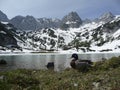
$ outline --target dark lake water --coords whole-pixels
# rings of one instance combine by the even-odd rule
[[[48,62],[54,62],[55,64],[55,69],[53,70],[58,71],[59,71],[63,70],[68,67],[70,67],[69,62],[70,64],[71,58],[70,60],[71,54],[66,54],[46,53],[32,54],[32,53],[30,54],[0,54],[0,60],[3,59],[7,61],[7,65],[1,65],[0,67],[0,71],[11,70],[20,68],[31,69],[47,69],[46,66]],[[98,61],[102,59],[103,58],[109,59],[110,58],[115,56],[117,56],[115,57],[120,56],[120,53],[92,53],[90,54],[79,54],[79,59],[88,59],[94,61]]]

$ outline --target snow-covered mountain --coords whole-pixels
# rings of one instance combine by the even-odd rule
[[[78,28],[70,28],[67,30],[56,29],[50,28],[39,30],[21,33],[18,34],[22,37],[20,38],[24,38],[27,43],[25,47],[30,47],[34,49],[35,50],[69,50],[73,50],[85,52],[93,51],[94,52],[112,51],[119,50],[120,46],[120,16],[115,16],[114,19],[109,22],[100,21],[96,23],[97,22],[93,22],[89,23],[83,25]],[[22,45],[21,43],[20,45]],[[30,46],[27,46],[28,45]]]
[[[110,51],[108,52],[119,51],[120,49],[120,15],[117,15],[115,16],[110,13],[108,13],[104,14],[97,19],[92,21],[87,19],[86,22],[81,20],[73,11],[72,16],[71,13],[66,16],[61,20],[54,20],[54,22],[59,22],[57,23],[63,24],[63,23],[68,25],[67,29],[61,28],[62,27],[52,28],[54,27],[48,28],[50,27],[36,29],[36,30],[27,31],[15,30],[15,34],[12,34],[12,36],[16,41],[18,46],[24,51],[24,50],[33,51],[42,51],[40,50],[49,51],[70,51],[89,52],[103,52]],[[44,19],[37,19],[37,20],[30,16],[27,17],[31,17],[31,19],[24,22],[27,22],[32,23],[29,21],[33,19],[36,20],[37,22],[41,22],[41,23],[47,19],[42,20]],[[24,21],[24,17],[19,16],[18,23],[22,21]],[[0,31],[3,32],[2,28],[0,28]],[[27,26],[26,27],[30,25],[23,24]],[[75,25],[79,25],[79,27],[77,26]],[[45,21],[48,22],[48,21],[50,20]],[[53,20],[52,18],[51,21]],[[34,22],[33,25],[35,24]],[[1,40],[1,36],[0,38]],[[73,23],[74,22],[76,23]]]

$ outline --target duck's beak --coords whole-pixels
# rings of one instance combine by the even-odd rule
[[[72,57],[69,59],[73,60],[76,59]]]

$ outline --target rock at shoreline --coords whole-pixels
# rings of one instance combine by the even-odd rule
[[[8,63],[3,59],[0,60],[0,65],[6,65]]]

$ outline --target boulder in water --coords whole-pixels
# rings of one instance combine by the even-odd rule
[[[3,59],[0,60],[0,65],[6,65],[8,63]]]

